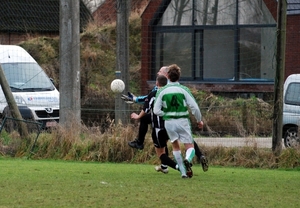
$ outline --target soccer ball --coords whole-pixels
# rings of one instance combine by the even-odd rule
[[[124,91],[125,87],[125,86],[124,82],[120,79],[116,79],[112,81],[111,84],[111,90],[116,93],[120,93]]]

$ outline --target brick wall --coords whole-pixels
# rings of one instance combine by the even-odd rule
[[[287,17],[286,36],[286,42],[285,69],[285,73],[286,77],[291,74],[298,73],[300,73],[300,55],[299,57],[300,51],[300,15],[290,15]]]
[[[20,42],[29,40],[29,39],[42,36],[52,37],[56,37],[60,34],[54,32],[52,33],[12,33],[6,32],[8,33],[0,33],[0,44],[5,45],[18,45]]]
[[[149,90],[152,87],[149,87],[147,82],[150,78],[151,70],[151,52],[152,48],[151,47],[152,43],[151,42],[152,32],[150,27],[149,26],[150,22],[152,19],[155,13],[158,9],[160,5],[162,2],[162,0],[154,0],[156,1],[151,1],[146,8],[142,15],[142,29],[141,33],[142,37],[142,46],[141,51],[142,49],[141,66],[142,70],[141,71],[141,81],[142,79],[141,85],[142,93],[146,94]]]
[[[23,33],[24,34],[14,33],[1,33],[0,36],[0,44],[5,45],[15,45],[22,41],[28,40],[27,39],[27,38],[25,34]]]

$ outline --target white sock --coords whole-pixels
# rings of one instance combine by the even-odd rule
[[[195,149],[194,148],[190,148],[186,150],[186,159],[190,162],[191,162],[195,155]]]
[[[176,161],[179,169],[182,175],[186,175],[186,171],[185,167],[183,163],[183,159],[181,153],[181,151],[173,151],[173,154]]]

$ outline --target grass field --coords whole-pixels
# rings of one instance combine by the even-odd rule
[[[273,170],[218,167],[210,167],[209,172],[203,172],[199,165],[193,165],[194,177],[190,179],[181,179],[179,172],[171,169],[168,174],[155,173],[153,165],[137,164],[75,162],[0,158],[0,208],[9,207],[161,207],[180,207],[184,208],[193,207],[300,207],[299,193],[300,183],[300,170]]]

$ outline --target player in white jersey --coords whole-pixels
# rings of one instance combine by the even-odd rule
[[[199,128],[203,128],[202,116],[199,107],[189,89],[178,82],[181,74],[180,68],[175,64],[169,66],[168,74],[169,82],[166,86],[162,88],[157,92],[153,111],[157,116],[162,116],[165,121],[165,127],[170,138],[172,144],[173,152],[174,157],[177,162],[180,171],[183,178],[193,177],[193,173],[190,165],[192,160],[195,155],[194,142],[192,135],[188,107],[191,111],[195,117]],[[184,161],[181,153],[179,141],[185,145],[186,152]]]
[[[148,128],[148,124],[152,123],[151,122],[151,119],[150,114],[147,114],[140,118],[140,123],[138,131],[138,135],[136,139],[132,141],[129,141],[128,144],[130,147],[135,148],[142,150],[145,146],[143,145]],[[208,170],[208,160],[200,149],[197,143],[194,140],[194,144],[195,154],[196,155],[198,160],[201,164],[204,172]],[[121,97],[125,102],[130,104],[134,103],[143,104],[148,95],[140,96],[134,96],[132,93],[128,92],[128,95],[122,95],[122,97]],[[162,75],[168,77],[168,66],[164,66],[162,67],[161,67],[157,74],[157,76]],[[151,92],[156,92],[157,90],[157,86],[155,86],[152,90]],[[163,169],[164,165],[159,169],[158,167],[158,171]],[[166,147],[166,151],[168,154],[168,150]]]

